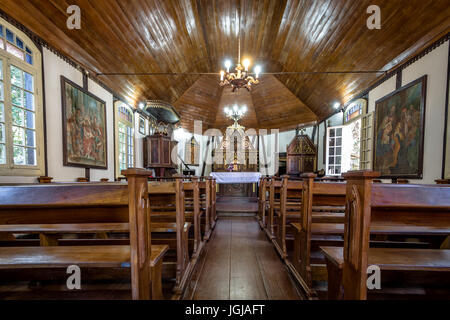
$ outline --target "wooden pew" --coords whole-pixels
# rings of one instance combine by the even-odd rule
[[[167,246],[158,246],[151,243],[149,203],[147,189],[147,171],[142,169],[130,169],[122,172],[128,179],[128,184],[117,183],[111,184],[62,184],[11,186],[0,186],[0,228],[4,228],[2,233],[25,233],[34,232],[44,234],[82,232],[129,232],[129,245],[83,246],[70,246],[10,247],[0,247],[0,270],[24,270],[33,268],[46,269],[65,269],[72,264],[84,269],[101,268],[131,269],[131,298],[136,299],[162,299],[161,280],[161,266],[163,257],[167,250]]]
[[[260,179],[259,191],[258,204],[258,221],[262,229],[266,228],[267,222],[267,213],[269,206],[269,197],[268,197],[270,190],[270,178],[266,177],[264,177]]]
[[[281,205],[280,200],[282,183],[282,179],[275,177],[271,177],[269,183],[269,202],[267,222],[265,229],[265,231],[269,239],[273,239],[275,235],[275,210],[278,209],[279,211]]]
[[[378,184],[371,182],[380,175],[376,172],[364,171],[355,171],[343,175],[347,179],[346,202],[346,220],[345,227],[344,248],[334,247],[322,247],[323,252],[327,259],[328,271],[328,286],[329,298],[335,299],[339,298],[365,300],[368,294],[366,283],[368,266],[375,265],[382,270],[382,278],[395,279],[396,277],[402,279],[402,292],[408,293],[408,285],[406,281],[411,279],[416,285],[429,285],[428,281],[435,279],[448,296],[450,289],[449,273],[450,269],[450,250],[441,249],[375,248],[369,246],[370,235],[375,232],[398,235],[430,235],[443,237],[450,235],[450,188],[437,185],[410,185]]]
[[[207,177],[206,179],[210,180],[210,202],[211,222],[211,227],[214,231],[218,217],[217,218],[216,207],[216,202],[217,188],[216,179],[211,177]]]
[[[282,259],[286,259],[288,254],[287,244],[288,240],[293,240],[293,232],[291,232],[291,223],[300,220],[300,213],[303,183],[302,180],[289,180],[289,176],[283,176],[282,180],[280,200],[280,208],[275,208],[274,213],[275,217],[274,218],[275,222],[273,226],[274,234],[272,241],[277,251]]]
[[[204,241],[209,241],[213,228],[215,225],[215,217],[213,217],[212,206],[212,185],[213,181],[209,177],[199,182],[199,192],[200,210],[202,213],[200,220],[200,222],[203,228],[203,237]]]
[[[295,231],[294,250],[292,258],[287,261],[288,267],[294,276],[306,292],[308,298],[313,298],[317,297],[317,288],[314,281],[326,281],[326,272],[325,259],[320,253],[319,245],[342,245],[343,228],[344,218],[343,208],[345,204],[346,190],[346,184],[339,182],[315,182],[316,174],[302,174],[303,179],[301,213],[299,222],[292,223],[292,226]]]
[[[177,294],[181,294],[187,283],[188,278],[193,267],[192,255],[189,254],[189,234],[192,223],[186,221],[185,212],[185,204],[184,187],[192,190],[193,184],[189,182],[183,182],[184,176],[176,176],[172,179],[156,179],[160,181],[152,181],[148,183],[148,190],[150,201],[151,220],[158,223],[159,228],[151,231],[155,243],[169,245],[169,253],[164,264],[164,278],[171,279],[175,279],[175,284],[172,290]],[[194,243],[196,235],[194,231],[194,237],[191,242]]]

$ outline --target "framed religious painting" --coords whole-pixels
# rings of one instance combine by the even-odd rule
[[[427,76],[425,75],[377,101],[376,102],[374,120],[374,138],[373,161],[373,170],[381,173],[382,178],[402,178],[421,179],[423,176],[423,161],[425,118],[426,92],[427,84]]]
[[[69,166],[89,168],[107,169],[108,165],[107,160],[106,103],[100,99],[61,75],[62,101],[63,149],[63,162],[65,166]]]

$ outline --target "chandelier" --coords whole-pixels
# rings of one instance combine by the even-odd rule
[[[227,117],[231,119],[237,124],[238,121],[246,114],[247,110],[247,106],[237,107],[239,106],[235,105],[231,109],[227,107],[224,108],[224,111]]]
[[[232,87],[232,92],[236,92],[239,88],[245,88],[250,92],[252,85],[256,85],[259,84],[259,76],[261,72],[261,67],[257,65],[254,70],[255,78],[249,74],[250,60],[248,59],[243,60],[241,65],[241,48],[240,35],[239,33],[238,54],[238,63],[235,69],[235,72],[230,72],[230,69],[233,63],[229,60],[225,60],[225,65],[226,71],[222,70],[220,72],[220,86],[224,86],[229,85]]]

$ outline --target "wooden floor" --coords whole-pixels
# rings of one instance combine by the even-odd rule
[[[282,300],[302,299],[286,268],[278,256],[254,217],[221,217],[218,222],[212,237],[207,245],[205,252],[202,256],[192,277],[192,281],[185,295],[184,299],[201,300],[246,300],[250,299],[259,300]]]
[[[246,214],[250,214],[252,215],[258,213],[258,205],[257,198],[239,197],[218,197],[217,200],[216,209],[219,216],[224,215],[231,213]]]

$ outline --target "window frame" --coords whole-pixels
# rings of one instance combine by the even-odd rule
[[[343,126],[336,126],[327,128],[327,133],[326,138],[327,136],[326,143],[326,168],[325,166],[326,175],[331,176],[341,176],[342,172],[342,157],[343,133],[345,125],[341,125]],[[341,146],[340,144],[341,150],[341,154],[339,155],[341,160],[339,165],[341,169],[339,174],[334,173],[330,173],[329,170],[330,147],[329,142],[330,144],[330,131],[333,130],[338,130],[336,129],[341,129],[341,136],[340,134],[341,142]],[[337,166],[336,163],[335,163],[331,165],[335,168]],[[333,155],[334,159],[338,158],[336,154]],[[336,144],[332,147],[335,148],[337,147]],[[335,135],[334,140],[337,136]]]
[[[22,60],[10,53],[6,49],[0,49],[0,58],[3,63],[4,103],[5,125],[6,164],[0,164],[0,176],[41,176],[45,175],[45,150],[44,127],[43,90],[42,53],[29,37],[0,17],[0,23],[3,25],[4,29],[8,28],[27,46],[32,50],[33,65],[31,65],[24,60]],[[28,165],[18,165],[14,164],[13,140],[12,105],[11,90],[12,86],[11,79],[11,64],[23,71],[32,75],[34,79],[35,127],[36,157],[36,165],[32,166]]]
[[[121,101],[116,101],[114,104],[115,124],[114,122],[115,138],[115,174],[116,178],[122,177],[120,167],[120,162],[119,155],[120,157],[119,128],[119,123],[124,124],[126,128],[131,128],[132,132],[132,138],[133,144],[132,148],[133,154],[133,162],[131,166],[130,165],[128,159],[129,154],[127,152],[126,156],[127,162],[127,167],[135,167],[136,161],[136,141],[135,118],[135,114],[132,108],[127,105]],[[119,107],[123,107],[122,106],[126,107],[131,113],[132,117],[132,122],[126,122],[120,119],[119,114]],[[128,141],[127,142],[126,150],[128,151],[129,148]]]
[[[361,117],[361,138],[360,142],[361,144],[360,151],[361,149],[360,162],[360,170],[371,170],[373,165],[373,161],[372,157],[373,151],[373,145],[374,115],[373,111],[366,114]],[[367,160],[363,160],[366,159],[363,154],[367,154]],[[366,125],[368,119],[369,123]],[[363,147],[366,146],[366,148]]]

